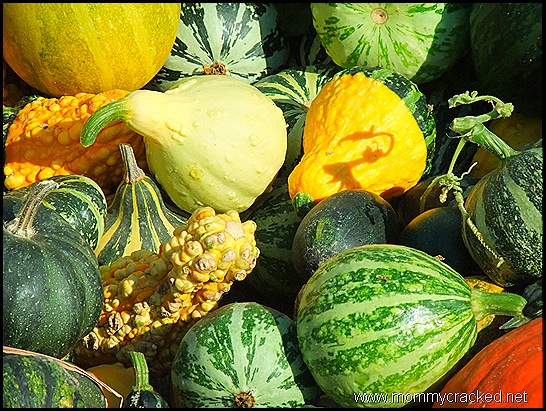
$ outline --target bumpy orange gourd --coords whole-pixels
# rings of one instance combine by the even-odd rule
[[[543,408],[543,321],[541,317],[508,332],[485,347],[451,378],[440,393],[440,398],[444,398],[443,404],[440,400],[434,403],[434,408],[523,408]]]
[[[78,174],[87,176],[97,182],[107,195],[114,192],[124,173],[124,168],[119,149],[119,143],[128,143],[132,146],[139,166],[148,171],[142,136],[130,130],[120,121],[112,122],[100,132],[96,142],[93,146],[86,148],[80,143],[80,134],[86,120],[99,108],[126,95],[128,91],[115,89],[103,93],[95,94],[79,93],[73,96],[64,96],[60,98],[40,98],[26,105],[17,115],[9,129],[5,149],[6,159],[4,169],[6,189],[17,189],[56,175]]]
[[[340,72],[324,85],[311,104],[306,117],[303,139],[303,158],[288,177],[289,193],[292,199],[299,192],[308,194],[316,203],[342,190],[355,189],[364,189],[389,199],[400,195],[415,185],[427,170],[435,136],[435,125],[424,97],[414,84],[396,73],[376,68],[366,71]]]

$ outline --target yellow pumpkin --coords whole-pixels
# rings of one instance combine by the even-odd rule
[[[182,6],[178,3],[3,3],[3,56],[7,63],[20,78],[34,88],[45,94],[56,97],[84,92],[94,94],[113,89],[133,91],[144,87],[161,68],[169,55],[175,40]]]

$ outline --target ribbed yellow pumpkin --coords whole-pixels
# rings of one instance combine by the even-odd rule
[[[47,95],[57,97],[84,92],[95,94],[112,89],[137,90],[146,85],[160,69],[169,55],[175,40],[180,16],[180,3],[3,3],[3,57],[16,74],[29,85]]]

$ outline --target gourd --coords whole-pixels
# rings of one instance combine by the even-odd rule
[[[337,65],[345,69],[357,66],[379,66],[396,72],[418,84],[429,82],[439,77],[452,67],[469,49],[469,17],[472,7],[470,3],[431,3],[427,4],[373,3],[311,3],[314,26],[326,51]]]
[[[275,74],[266,77],[252,84],[268,97],[282,110],[287,126],[287,151],[285,160],[277,175],[273,185],[277,186],[286,183],[288,176],[299,161],[303,154],[302,141],[306,116],[310,105],[322,87],[339,69],[337,68],[319,65],[311,66],[287,68]]]
[[[53,210],[66,220],[89,244],[95,250],[104,233],[104,219],[107,207],[107,201],[101,188],[91,178],[75,174],[70,175],[59,175],[46,179],[57,183],[57,188],[50,190],[42,201],[43,207],[37,209],[38,214],[44,208]],[[4,204],[10,202],[20,208],[37,182],[16,190],[10,190],[3,198]]]
[[[130,393],[126,397],[124,403],[124,408],[169,408],[167,401],[149,384],[148,368],[145,357],[141,352],[131,351],[129,355],[133,364],[135,376],[135,380]]]
[[[212,76],[198,75],[183,79],[173,88],[164,93],[150,90],[138,90],[94,113],[86,122],[81,135],[81,141],[84,147],[90,146],[101,129],[114,120],[122,120],[128,128],[143,136],[148,165],[155,179],[165,190],[167,194],[180,209],[189,213],[202,206],[209,206],[220,212],[229,210],[244,211],[266,190],[283,164],[287,146],[286,124],[281,109],[255,87],[231,76]]]
[[[525,287],[521,295],[527,300],[527,304],[523,311],[526,316],[530,318],[535,318],[542,317],[543,298],[542,297],[542,278],[532,283]]]
[[[15,202],[4,202],[3,211],[3,344],[17,348],[33,351],[60,358],[65,356],[79,339],[91,331],[99,318],[103,299],[100,273],[97,260],[89,243],[58,214],[43,205],[43,198],[59,185],[53,181],[44,180],[35,185],[20,209]]]
[[[80,368],[70,363],[51,357],[24,350],[19,350],[4,346],[3,361],[3,408],[106,408],[106,400],[101,390],[100,382]]]
[[[3,57],[19,77],[34,88],[49,96],[58,97],[82,92],[96,94],[112,89],[137,90],[146,85],[160,69],[168,56],[175,39],[181,4],[165,3],[8,3],[3,5]]]
[[[152,85],[160,91],[165,91],[172,87],[181,79],[192,75],[215,74],[232,76],[250,84],[282,69],[287,60],[289,51],[287,42],[279,27],[276,7],[270,3],[182,3],[178,28],[174,44],[161,69],[153,79]]]
[[[174,361],[171,373],[172,384],[177,405],[190,408],[208,408],[212,407],[235,408],[268,408],[283,407],[290,408],[299,407],[318,398],[320,391],[302,360],[297,338],[295,324],[288,316],[276,310],[254,302],[242,302],[224,305],[192,326],[183,338]]]
[[[218,214],[210,207],[202,207],[195,210],[184,225],[177,227],[170,239],[162,244],[157,254],[144,249],[135,251],[130,255],[119,258],[108,265],[100,266],[103,301],[99,317],[92,329],[76,343],[74,351],[76,363],[85,368],[108,363],[121,362],[126,366],[131,366],[129,351],[139,351],[145,355],[151,371],[156,376],[164,375],[169,371],[181,338],[193,323],[215,309],[223,295],[229,291],[234,281],[243,281],[255,266],[259,254],[254,235],[257,225],[251,220],[241,222],[239,215],[236,211]]]
[[[108,209],[105,218],[105,232],[95,250],[100,265],[108,265],[118,258],[129,255],[134,251],[143,249],[158,253],[160,244],[170,239],[175,228],[185,223],[187,219],[167,208],[157,185],[137,164],[132,147],[128,144],[120,144],[119,148],[125,169],[125,174]]]
[[[477,288],[471,289],[462,276],[446,264],[419,250],[394,244],[368,244],[340,252],[321,265],[300,292],[296,313],[297,335],[303,358],[318,385],[333,400],[345,407],[402,407],[409,401],[412,393],[423,393],[454,366],[474,344],[478,330],[477,322],[491,314],[515,316],[508,324],[512,327],[525,321],[521,313],[527,301],[519,295],[508,293],[489,293]],[[353,393],[374,393],[385,393],[385,402],[355,401]]]
[[[123,399],[125,399],[130,393],[135,380],[135,375],[133,367],[125,367],[125,365],[120,362],[116,362],[112,364],[103,364],[87,368],[86,372],[90,374],[106,384],[118,393],[119,397],[113,394],[108,390],[101,386],[104,395],[107,401],[108,408],[116,408]]]
[[[521,151],[515,150],[482,124],[498,117],[509,117],[513,109],[512,103],[505,103],[493,96],[479,96],[476,92],[466,93],[450,98],[450,105],[470,104],[477,101],[488,101],[494,106],[491,112],[478,116],[469,116],[457,118],[451,123],[451,129],[463,137],[459,143],[459,148],[464,146],[467,140],[482,146],[500,159],[500,166],[480,179],[463,201],[458,182],[460,178],[451,173],[438,177],[440,184],[445,185],[446,190],[454,189],[454,194],[462,216],[463,240],[472,257],[486,274],[497,284],[506,287],[528,283],[542,277],[543,228],[542,224],[543,160],[543,147],[532,147]],[[452,164],[456,161],[457,151],[453,157]]]
[[[365,190],[352,189],[335,193],[315,206],[304,216],[295,233],[292,245],[292,260],[299,277],[307,281],[322,263],[339,252],[354,247],[366,244],[383,243],[393,243],[397,241],[400,233],[400,229],[396,213],[390,204],[380,196]]]
[[[443,402],[435,401],[433,408],[484,408],[501,407],[528,408],[543,408],[543,322],[542,318],[538,318],[513,330],[495,340],[481,350],[460,370],[450,379],[440,393],[440,398],[449,398],[452,400]]]
[[[435,123],[425,97],[414,84],[396,72],[379,68],[354,67],[350,70],[343,70],[337,73],[325,84],[312,102],[306,117],[303,139],[303,157],[288,177],[289,191],[297,209],[304,208],[306,204],[314,204],[339,191],[350,189],[365,189],[388,200],[399,196],[412,187],[429,172],[434,151]]]
[[[147,171],[144,143],[141,136],[131,131],[122,123],[117,121],[104,128],[97,137],[96,145],[85,149],[79,142],[80,134],[85,123],[92,114],[101,107],[126,95],[128,91],[112,89],[98,94],[79,93],[75,95],[66,95],[59,98],[38,98],[25,105],[17,114],[9,128],[5,148],[4,185],[10,190],[18,189],[47,178],[58,175],[78,174],[86,176],[96,181],[106,195],[114,192],[123,174],[123,166],[119,153],[118,144],[127,142],[133,146],[139,165]]]

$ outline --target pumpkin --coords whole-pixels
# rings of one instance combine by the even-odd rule
[[[122,99],[105,106],[93,114],[87,121],[82,131],[81,142],[86,147],[92,144],[100,130],[110,122],[120,119],[130,128],[143,136],[149,168],[156,180],[180,209],[189,213],[202,206],[209,206],[220,212],[231,210],[240,212],[245,210],[269,187],[284,161],[287,148],[286,125],[282,111],[266,96],[255,87],[233,76],[215,76],[197,75],[181,80],[176,87],[164,92],[145,90],[134,91]]]
[[[172,87],[184,77],[203,74],[216,74],[233,76],[248,83],[252,83],[281,69],[288,58],[288,44],[280,30],[275,6],[270,3],[182,3],[176,39],[170,53],[161,69],[153,79],[152,85],[160,91],[164,91]]]
[[[297,340],[295,324],[288,316],[276,310],[254,302],[240,302],[223,306],[196,323],[184,336],[178,349],[171,372],[171,379],[177,405],[189,408],[273,408],[280,407],[289,408],[300,407],[318,398],[320,390],[303,362]]]
[[[337,65],[343,68],[350,68],[356,66],[379,66],[397,72],[418,84],[429,82],[439,77],[456,63],[469,48],[469,17],[472,6],[470,3],[431,3],[425,4],[403,3],[311,3],[314,26],[326,51]]]
[[[525,299],[513,293],[487,292],[478,288],[471,288],[461,275],[446,264],[419,250],[395,244],[369,244],[342,251],[322,264],[301,290],[296,308],[297,335],[303,358],[318,385],[334,401],[345,407],[403,407],[417,394],[424,392],[452,368],[474,344],[477,336],[478,322],[492,314],[509,315],[521,322]],[[384,396],[371,396],[377,392]]]
[[[3,57],[16,74],[27,83],[44,94],[56,97],[76,94],[82,92],[96,94],[112,89],[137,90],[146,85],[160,69],[168,56],[175,39],[181,4],[168,3],[7,3],[3,5]]]
[[[45,180],[35,184],[22,206],[14,202],[4,202],[3,211],[3,344],[60,358],[67,354],[79,339],[91,331],[99,318],[103,299],[102,284],[97,260],[89,243],[60,215],[44,206],[43,199],[51,191],[59,186],[55,181]]]
[[[439,394],[438,399],[432,407],[437,408],[543,408],[543,318],[537,318],[513,330],[493,341],[479,352],[460,370],[450,379]]]
[[[425,97],[413,83],[397,73],[386,69],[357,67],[337,72],[322,88],[311,104],[306,117],[303,138],[303,157],[288,177],[289,193],[298,209],[311,202],[316,203],[337,192],[349,189],[363,189],[381,196],[387,200],[399,196],[412,187],[430,170],[435,138],[435,123]],[[295,199],[297,194],[303,200]]]
[[[120,144],[121,155],[125,170],[125,174],[118,188],[105,216],[105,230],[95,251],[100,265],[108,265],[119,257],[130,255],[134,251],[143,249],[158,253],[160,244],[170,239],[175,228],[185,223],[187,219],[167,208],[157,185],[137,164],[132,147],[128,144]]]
[[[133,367],[125,367],[125,365],[120,362],[116,362],[112,364],[103,364],[91,367],[85,370],[87,373],[92,375],[116,391],[121,396],[121,400],[127,397],[130,393],[135,380],[135,375]],[[120,398],[104,388],[105,387],[101,387],[104,395],[107,401],[108,408],[117,408],[120,402]]]
[[[136,351],[131,351],[129,354],[133,366],[135,377],[134,383],[129,394],[125,397],[124,408],[169,408],[167,401],[149,384],[149,379],[148,368],[144,354]]]

